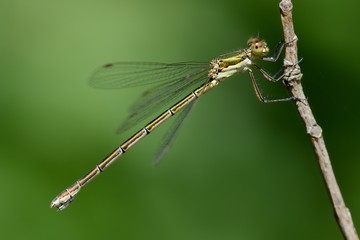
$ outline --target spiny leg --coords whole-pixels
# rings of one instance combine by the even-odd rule
[[[280,80],[284,77],[283,68],[280,69],[276,74],[272,76],[267,72],[259,66],[257,64],[253,63],[252,62],[252,66],[253,66],[260,72],[263,77],[272,82],[276,82]],[[279,77],[278,75],[281,73],[281,74]]]
[[[285,43],[284,40],[280,41],[277,45],[273,54],[273,56],[269,57],[265,57],[261,59],[265,61],[275,62],[277,61],[280,55],[283,50],[286,43]]]
[[[281,68],[277,73],[272,76],[266,71],[260,67],[260,66],[255,63],[252,63],[252,67],[253,66],[261,73],[263,77],[272,82],[276,82],[280,80],[284,77],[284,67]],[[300,63],[303,59],[302,57],[296,64],[291,67],[294,67]],[[281,76],[280,74],[281,72]]]
[[[264,103],[281,102],[287,101],[296,100],[296,98],[292,96],[290,97],[278,99],[266,99],[262,94],[260,90],[259,86],[258,86],[253,73],[251,69],[248,69],[249,76],[252,82],[253,87],[257,97],[259,100],[260,101]]]
[[[285,46],[286,45],[288,45],[297,39],[294,39],[288,42],[286,42],[283,40],[278,43],[273,54],[273,56],[269,57],[265,57],[261,59],[265,61],[275,62],[277,61]]]

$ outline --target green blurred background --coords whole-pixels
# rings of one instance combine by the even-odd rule
[[[171,151],[157,168],[151,165],[151,159],[168,125],[148,137],[82,191],[74,202],[62,213],[48,207],[53,197],[84,174],[131,134],[115,135],[116,129],[126,116],[127,109],[141,93],[142,89],[110,90],[91,89],[86,83],[94,69],[107,62],[127,60],[171,62],[186,61],[208,61],[221,54],[244,47],[248,37],[260,34],[272,48],[283,37],[277,1],[191,0],[178,1],[114,0],[28,0],[0,0],[0,77],[1,81],[0,106],[1,111],[0,132],[0,226],[2,239],[152,239],[156,240],[229,239],[341,239],[341,235],[333,216],[332,210],[315,157],[294,103],[264,104],[258,102],[246,74],[237,75],[203,97],[184,125]],[[360,113],[358,105],[359,77],[358,78],[359,1],[332,2],[322,1],[294,1],[295,30],[299,38],[299,54],[302,58],[303,84],[317,120],[324,130],[324,135],[342,193],[352,213],[355,224],[360,228],[360,150],[358,141]],[[266,96],[275,98],[288,95],[281,84],[271,84],[259,79]],[[282,64],[262,64],[274,73]]]

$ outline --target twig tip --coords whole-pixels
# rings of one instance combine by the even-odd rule
[[[286,13],[291,11],[293,7],[293,5],[291,1],[292,0],[282,0],[279,5],[280,9],[281,9],[282,13]]]

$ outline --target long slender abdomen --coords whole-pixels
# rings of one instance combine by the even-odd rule
[[[172,116],[183,109],[187,105],[218,84],[220,82],[217,80],[213,80],[204,84],[195,90],[161,114],[123,143],[111,153],[103,160],[97,165],[89,172],[81,178],[75,183],[59,194],[51,203],[51,207],[55,207],[61,210],[65,209],[72,201],[79,192],[81,188],[93,179],[105,169],[119,157],[129,150],[129,149],[146,136],[153,131],[160,125]]]

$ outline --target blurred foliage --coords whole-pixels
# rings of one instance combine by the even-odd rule
[[[1,53],[0,58],[1,93],[0,98],[1,119],[0,132],[0,222],[2,239],[172,239],[294,239],[341,239],[315,157],[294,103],[262,104],[257,101],[246,74],[236,76],[202,98],[182,129],[172,150],[157,168],[151,166],[152,156],[167,126],[148,137],[81,192],[76,200],[62,213],[49,208],[51,199],[92,167],[132,133],[116,135],[115,130],[126,116],[126,110],[141,92],[138,88],[114,91],[92,89],[87,84],[88,78],[97,67],[109,61],[133,60],[171,62],[192,60],[207,61],[221,54],[244,47],[248,37],[259,34],[273,47],[283,37],[277,1],[261,0],[257,1],[209,0],[189,1],[101,0],[46,0],[0,0]],[[360,228],[360,174],[360,149],[358,145],[360,111],[357,100],[359,86],[358,67],[360,50],[357,46],[359,31],[355,24],[359,21],[358,7],[360,3],[354,0],[346,3],[321,1],[294,1],[294,15],[295,29],[299,39],[299,55],[303,57],[303,85],[318,122],[322,126],[335,171],[346,202],[351,211],[356,225]],[[271,98],[286,94],[281,84],[274,85],[261,81],[264,92]],[[280,67],[279,63],[263,65],[273,73]]]

